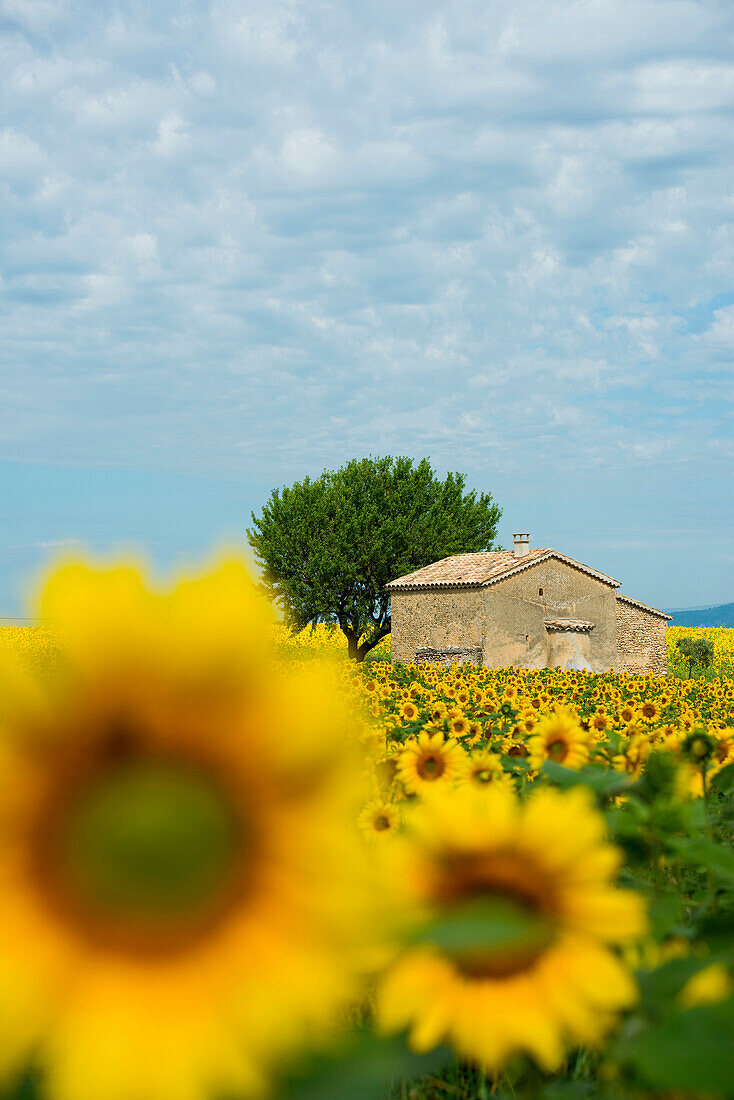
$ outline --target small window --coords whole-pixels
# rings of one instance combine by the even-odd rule
[[[539,587],[538,592],[539,596],[543,596],[544,592],[543,587]]]

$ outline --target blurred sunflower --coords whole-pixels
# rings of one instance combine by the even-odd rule
[[[502,764],[497,754],[487,750],[475,753],[467,758],[464,772],[457,780],[458,785],[470,785],[481,788],[485,788],[490,785],[499,785],[511,790],[515,790],[515,783],[513,777],[504,771]]]
[[[640,775],[652,748],[649,738],[643,734],[635,733],[624,746],[623,751],[612,758],[612,765],[615,770],[628,773],[636,778]]]
[[[357,820],[358,826],[365,838],[372,841],[392,836],[400,826],[402,818],[399,809],[394,803],[384,799],[374,799],[362,811]]]
[[[0,757],[5,795],[0,823],[0,926],[0,1048],[6,1073],[35,1056],[43,1066],[50,1096],[63,1100],[195,1100],[208,1094],[253,1096],[264,1090],[274,1060],[326,1028],[354,992],[365,932],[376,923],[360,858],[365,849],[350,822],[361,799],[348,737],[350,718],[338,705],[326,673],[276,667],[266,641],[269,617],[243,567],[232,562],[201,578],[182,582],[168,595],[153,594],[132,567],[93,571],[81,565],[67,566],[50,579],[41,598],[40,615],[59,629],[64,652],[55,674],[31,680],[4,663],[0,671],[2,710]]]
[[[385,748],[384,744],[385,736],[382,736],[382,745],[379,751],[367,758],[367,766],[363,774],[372,780],[374,788],[386,796],[394,786],[397,776],[397,767],[399,754],[394,743]]]
[[[465,758],[464,749],[453,739],[445,740],[442,733],[429,733],[424,731],[420,733],[414,743],[406,745],[398,760],[398,777],[408,792],[417,793],[437,783],[444,783],[454,779],[460,774]]]
[[[547,1071],[557,1070],[569,1046],[597,1043],[612,1025],[618,1013],[635,1002],[637,991],[629,972],[609,946],[634,941],[644,933],[646,924],[641,897],[615,887],[613,877],[622,860],[620,851],[606,842],[604,818],[594,809],[590,792],[579,787],[565,794],[549,788],[540,789],[524,804],[502,787],[491,785],[485,792],[466,787],[434,789],[415,810],[404,845],[405,876],[417,917],[423,917],[425,933],[389,968],[378,991],[377,1020],[383,1032],[409,1031],[412,1048],[424,1051],[448,1040],[460,1057],[473,1059],[488,1071],[498,1071],[519,1051],[529,1054]],[[471,938],[441,936],[442,920],[458,931],[463,916]],[[482,940],[482,921],[489,931]]]
[[[734,762],[734,729],[728,728],[718,729],[712,731],[716,745],[714,752],[714,759],[719,766],[722,767],[730,763]]]
[[[565,709],[559,708],[540,720],[535,727],[533,733],[528,742],[530,762],[533,767],[540,768],[545,760],[551,760],[568,768],[580,768],[589,761],[589,732],[582,728],[574,714]]]
[[[688,981],[678,995],[678,1001],[681,1006],[688,1009],[701,1005],[714,1004],[729,998],[734,994],[734,981],[725,963],[718,961],[694,974]]]

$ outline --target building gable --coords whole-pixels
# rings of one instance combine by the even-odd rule
[[[493,585],[544,562],[554,559],[616,589],[621,583],[611,577],[551,548],[534,548],[520,558],[511,551],[500,551],[455,555],[438,561],[388,583],[385,587],[388,592],[429,589],[482,588]]]
[[[524,571],[551,560],[559,561],[573,569],[577,570],[613,588],[620,587],[620,582],[606,574],[585,565],[555,550],[552,549],[540,552],[535,556],[518,560],[514,566],[483,582],[482,587],[488,587],[499,583]]]

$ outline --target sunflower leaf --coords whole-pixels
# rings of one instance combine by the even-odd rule
[[[556,785],[564,789],[580,785],[588,786],[599,796],[606,798],[629,791],[635,785],[635,781],[629,777],[596,765],[591,765],[577,770],[567,768],[551,760],[546,760],[542,766],[541,772]]]
[[[721,1097],[734,1097],[734,1077],[732,1073],[732,1035],[734,1031],[734,997],[727,1001],[716,1004],[697,1007],[668,1018],[658,1025],[619,1044],[614,1053],[618,1062],[636,1071],[646,1085],[656,1089],[675,1089],[692,1090],[696,1095],[711,1094]]]
[[[638,971],[637,976],[638,984],[643,1001],[647,1004],[665,1005],[673,1000],[692,976],[709,964],[709,960],[701,960],[692,955],[671,959],[654,969]]]
[[[711,782],[711,788],[722,792],[728,792],[734,790],[734,762],[727,765],[712,777]]]
[[[682,916],[682,900],[678,892],[666,891],[658,894],[650,905],[649,915],[653,937],[659,942],[671,933],[681,920]]]
[[[729,884],[734,884],[734,851],[728,848],[703,839],[677,838],[670,838],[669,845],[677,857],[684,863],[708,870],[717,878]]]
[[[527,908],[506,898],[477,898],[454,907],[451,912],[421,928],[412,942],[432,946],[454,958],[469,961],[482,957],[486,962],[493,958],[500,959],[503,952],[515,950],[531,951],[542,950],[553,938],[553,928],[549,921],[533,913]]]
[[[420,1056],[409,1049],[404,1036],[383,1039],[368,1031],[360,1031],[351,1035],[341,1047],[329,1053],[311,1059],[284,1082],[276,1093],[277,1100],[351,1100],[384,1100],[394,1084],[424,1075],[441,1071],[454,1062],[452,1052],[443,1046]]]

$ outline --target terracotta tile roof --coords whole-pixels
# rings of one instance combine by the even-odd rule
[[[568,618],[556,618],[552,619],[544,619],[543,622],[547,629],[552,630],[567,630],[579,632],[589,631],[594,627],[594,623],[578,619]]]
[[[640,601],[632,598],[620,593],[616,593],[616,599],[639,608],[658,617],[669,620],[673,617]]]
[[[480,586],[492,577],[505,572],[521,560],[526,561],[548,551],[535,548],[523,559],[517,559],[512,551],[481,552],[458,554],[440,560],[390,582],[386,588],[419,587],[447,587]]]
[[[511,550],[459,554],[440,560],[390,582],[385,586],[387,590],[439,588],[481,587],[493,584],[549,558],[555,558],[614,587],[619,587],[619,582],[610,577],[550,548],[533,548],[523,557],[517,558]]]

